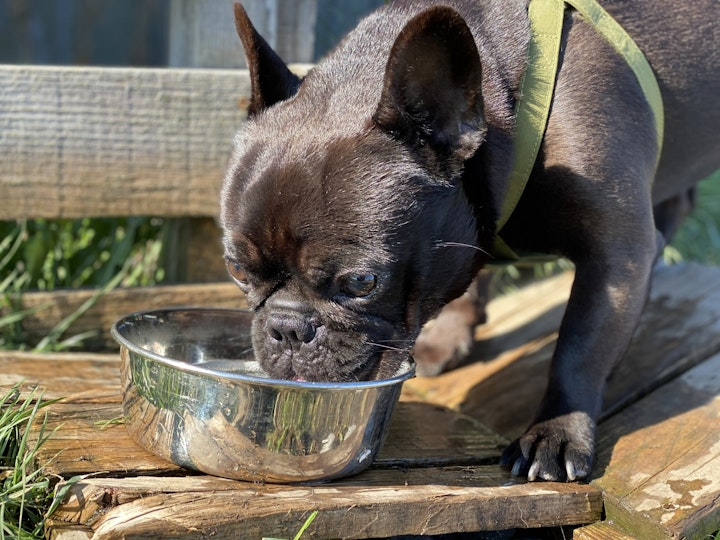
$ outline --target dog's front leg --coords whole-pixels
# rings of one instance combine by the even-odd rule
[[[651,270],[661,238],[652,231],[655,239],[649,233],[638,239],[637,247],[612,245],[612,252],[602,255],[596,251],[593,255],[576,261],[576,275],[553,357],[548,386],[535,420],[530,428],[504,452],[501,462],[512,468],[513,475],[528,476],[528,480],[572,480],[585,478],[589,475],[594,459],[594,438],[596,422],[602,406],[604,384],[611,370],[627,349],[635,329],[648,294]]]

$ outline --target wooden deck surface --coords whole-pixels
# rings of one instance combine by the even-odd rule
[[[606,396],[606,414],[598,429],[598,457],[592,482],[586,484],[524,483],[513,479],[495,464],[504,443],[524,429],[544,388],[548,364],[572,275],[561,275],[491,302],[488,325],[477,330],[476,362],[435,378],[417,378],[407,382],[384,449],[371,469],[354,477],[315,486],[273,486],[238,482],[188,472],[149,454],[133,442],[122,423],[105,423],[120,416],[119,360],[116,355],[1,353],[0,358],[0,387],[5,389],[24,379],[25,388],[42,385],[46,397],[66,397],[50,409],[49,422],[59,430],[41,451],[38,463],[60,476],[86,475],[55,515],[47,534],[59,540],[82,538],[291,538],[314,509],[320,512],[304,536],[308,538],[378,538],[403,534],[437,534],[453,532],[591,524],[576,531],[577,538],[702,538],[720,527],[720,268],[684,265],[658,270],[650,302],[631,348],[610,382]]]

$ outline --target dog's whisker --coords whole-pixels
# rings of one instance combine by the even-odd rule
[[[470,244],[459,242],[448,242],[444,241],[442,242],[437,242],[435,247],[463,247],[473,249],[481,252],[489,257],[493,256],[486,250],[478,246]]]
[[[366,340],[366,344],[394,351],[401,352],[408,352],[410,349],[410,347],[395,347],[390,345],[386,345],[382,343],[367,341]]]

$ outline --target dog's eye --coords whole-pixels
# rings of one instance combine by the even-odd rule
[[[238,285],[243,286],[248,285],[248,276],[244,269],[237,261],[230,259],[226,259],[226,266],[229,273],[231,277]]]
[[[375,288],[377,284],[377,276],[370,274],[351,274],[343,278],[341,287],[343,292],[349,295],[357,297],[363,297],[369,295]]]

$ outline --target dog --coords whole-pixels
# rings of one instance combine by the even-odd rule
[[[253,348],[263,367],[274,377],[311,381],[352,381],[390,377],[412,344],[420,373],[438,373],[458,360],[472,339],[472,327],[484,319],[484,289],[478,273],[492,258],[498,214],[506,192],[515,141],[515,114],[530,36],[527,0],[396,0],[368,16],[302,79],[296,77],[256,31],[241,6],[235,7],[236,25],[246,56],[252,88],[247,122],[238,133],[221,194],[221,220],[227,269],[255,311],[252,333]],[[594,459],[594,434],[606,379],[627,348],[645,304],[655,259],[693,203],[695,183],[720,167],[720,45],[716,28],[720,13],[715,0],[678,3],[671,0],[602,0],[603,6],[635,40],[654,70],[665,106],[665,142],[660,156],[652,111],[629,65],[575,10],[565,10],[555,91],[542,144],[524,192],[502,231],[502,239],[517,252],[547,253],[568,258],[575,264],[575,277],[552,360],[547,389],[532,426],[506,449],[500,461],[515,474],[533,480],[579,480],[589,477]],[[420,331],[439,312],[432,328]]]

